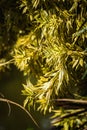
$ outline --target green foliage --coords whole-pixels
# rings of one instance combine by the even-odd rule
[[[85,109],[72,110],[74,109],[67,110],[63,110],[61,109],[56,111],[55,109],[54,113],[55,113],[53,117],[52,116],[53,120],[51,123],[56,126],[62,126],[63,128],[61,129],[66,130],[73,130],[73,129],[77,130],[81,129],[79,130],[83,130],[83,127],[85,127],[87,122],[86,118],[87,120],[87,112],[85,111],[83,110]]]
[[[23,12],[24,14],[24,12],[29,16],[31,22],[31,29],[28,35],[20,37],[17,42],[14,48],[14,55],[15,63],[20,70],[23,71],[25,75],[28,75],[28,80],[26,85],[24,85],[24,89],[23,94],[28,96],[27,97],[24,104],[28,104],[27,103],[29,99],[29,106],[33,105],[38,104],[38,110],[44,111],[44,114],[47,110],[51,111],[54,107],[55,106],[51,103],[50,105],[50,100],[54,99],[56,97],[62,97],[71,95],[77,90],[75,89],[78,85],[78,81],[79,82],[86,71],[85,67],[86,65],[86,60],[85,60],[87,55],[86,48],[86,39],[87,35],[86,31],[87,29],[86,16],[85,12],[86,10],[85,1],[79,3],[79,1],[75,1],[73,5],[73,3],[68,1],[66,4],[70,4],[70,9],[66,6],[62,8],[62,4],[65,4],[65,2],[57,2],[56,4],[55,0],[52,5],[47,1],[41,1],[41,2],[36,0],[31,2],[27,1],[22,1],[22,5],[19,5],[22,7],[23,4],[27,3],[27,5],[24,5]],[[35,82],[33,83],[31,78],[35,78]],[[78,12],[77,6],[81,9]],[[27,2],[30,2],[29,7]],[[26,7],[28,9],[24,11]],[[28,10],[29,14],[27,14],[27,10]],[[49,6],[45,5],[49,4]],[[32,7],[32,9],[29,8]]]
[[[11,38],[11,32],[15,34],[12,38],[16,39],[13,41],[10,37],[10,42],[12,42],[12,46],[8,49],[5,44],[7,52],[6,55],[7,59],[13,58],[14,63],[20,71],[23,71],[27,78],[27,82],[23,85],[25,90],[22,91],[23,95],[26,95],[26,98],[24,102],[24,106],[28,105],[29,110],[32,106],[36,109],[44,112],[45,114],[48,110],[50,112],[55,110],[55,105],[52,101],[53,99],[62,98],[77,98],[79,88],[80,88],[79,84],[86,78],[87,74],[87,46],[86,42],[87,38],[87,15],[86,11],[87,7],[87,0],[60,0],[56,1],[48,0],[17,0],[14,7],[15,13],[11,8],[10,12],[11,16],[9,19],[5,15],[5,19],[7,18],[5,25],[7,29],[7,33]],[[68,119],[63,120],[63,122],[58,122],[59,125],[64,124],[64,129],[68,130],[70,126],[72,130],[78,127],[85,122],[84,112],[80,119],[75,116]],[[64,113],[68,114],[68,110],[64,110]],[[2,57],[2,48],[1,46],[0,51]],[[1,39],[5,34],[2,34]],[[57,114],[61,109],[56,112]],[[11,53],[8,53],[9,49]],[[14,20],[16,20],[15,22],[14,24]],[[60,113],[59,115],[61,115],[61,111]],[[73,112],[73,110],[70,111]],[[7,40],[8,42],[8,37]]]

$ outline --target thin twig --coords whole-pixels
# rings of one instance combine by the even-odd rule
[[[53,99],[50,101],[55,101],[59,106],[64,105],[75,105],[81,107],[86,107],[87,109],[87,100],[83,100],[71,99]]]
[[[65,119],[66,118],[73,117],[71,116],[76,116],[87,111],[87,109],[80,109],[82,110],[78,110],[69,114],[67,114],[61,117],[59,117],[55,119],[53,119],[51,123],[53,123],[51,124],[57,123]]]
[[[0,63],[0,66],[3,66],[8,64],[13,63],[14,59],[12,59],[8,61],[3,63]]]
[[[63,117],[60,117],[53,119],[52,124],[59,122],[65,119],[66,118],[73,117],[71,116],[76,116],[82,113],[87,112],[87,100],[83,100],[71,99],[53,99],[50,101],[55,101],[58,106],[58,107],[62,107],[67,109],[71,109],[69,108],[73,109],[74,108],[78,110],[74,110],[76,111],[71,113],[61,116]]]
[[[1,98],[0,97],[0,101],[3,102],[9,103],[14,105],[20,108],[27,113],[27,114],[32,120],[39,129],[40,127],[39,126],[32,116],[24,107],[17,103],[7,99]]]
[[[9,107],[8,116],[10,116],[11,111],[11,107],[9,103],[7,101],[8,109]],[[3,94],[0,92],[0,96],[3,98],[5,98]]]

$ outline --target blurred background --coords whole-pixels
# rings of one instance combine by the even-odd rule
[[[27,114],[22,110],[16,106],[15,105],[11,105],[11,112],[9,115],[9,108],[7,104],[8,103],[0,102],[0,130],[48,130],[50,126],[49,114],[45,116],[42,114],[36,111],[33,111],[33,107],[32,110],[30,112],[34,119],[36,120],[40,127],[40,129],[38,128],[37,127],[31,119],[32,118],[29,118]],[[18,103],[22,105],[23,105],[23,100],[24,102],[25,97],[22,95],[21,90],[23,90],[22,82],[23,84],[25,81],[24,77],[20,71],[15,68],[17,67],[13,66],[11,68],[0,75],[0,97],[3,97]]]

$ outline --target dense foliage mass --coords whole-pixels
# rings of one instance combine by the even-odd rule
[[[32,106],[36,109],[42,111],[43,111],[45,115],[48,110],[50,112],[55,111],[53,118],[57,118],[51,122],[54,124],[62,126],[64,130],[80,129],[82,130],[86,125],[86,111],[87,111],[84,107],[84,105],[81,107],[76,104],[73,105],[69,104],[69,100],[72,104],[77,102],[70,100],[68,98],[81,99],[86,99],[87,92],[85,95],[85,98],[81,91],[83,84],[86,83],[87,77],[87,18],[87,0],[20,0],[12,1],[14,0],[9,0],[5,6],[7,0],[1,0],[0,5],[0,43],[1,41],[0,48],[0,70],[4,71],[7,66],[8,68],[10,63],[14,63],[21,72],[22,70],[27,79],[26,84],[23,85],[25,89],[21,92],[26,95],[26,99],[24,102],[24,106],[28,105],[28,109]],[[67,98],[68,106],[65,102],[59,104],[57,99]],[[61,118],[56,119],[60,116]],[[62,106],[62,108],[59,107]]]

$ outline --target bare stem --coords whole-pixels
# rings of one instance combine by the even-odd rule
[[[9,103],[14,105],[20,108],[27,113],[27,114],[32,120],[39,129],[39,126],[35,120],[32,116],[24,107],[17,103],[7,99],[1,98],[0,99],[1,102],[6,102],[8,104]]]

